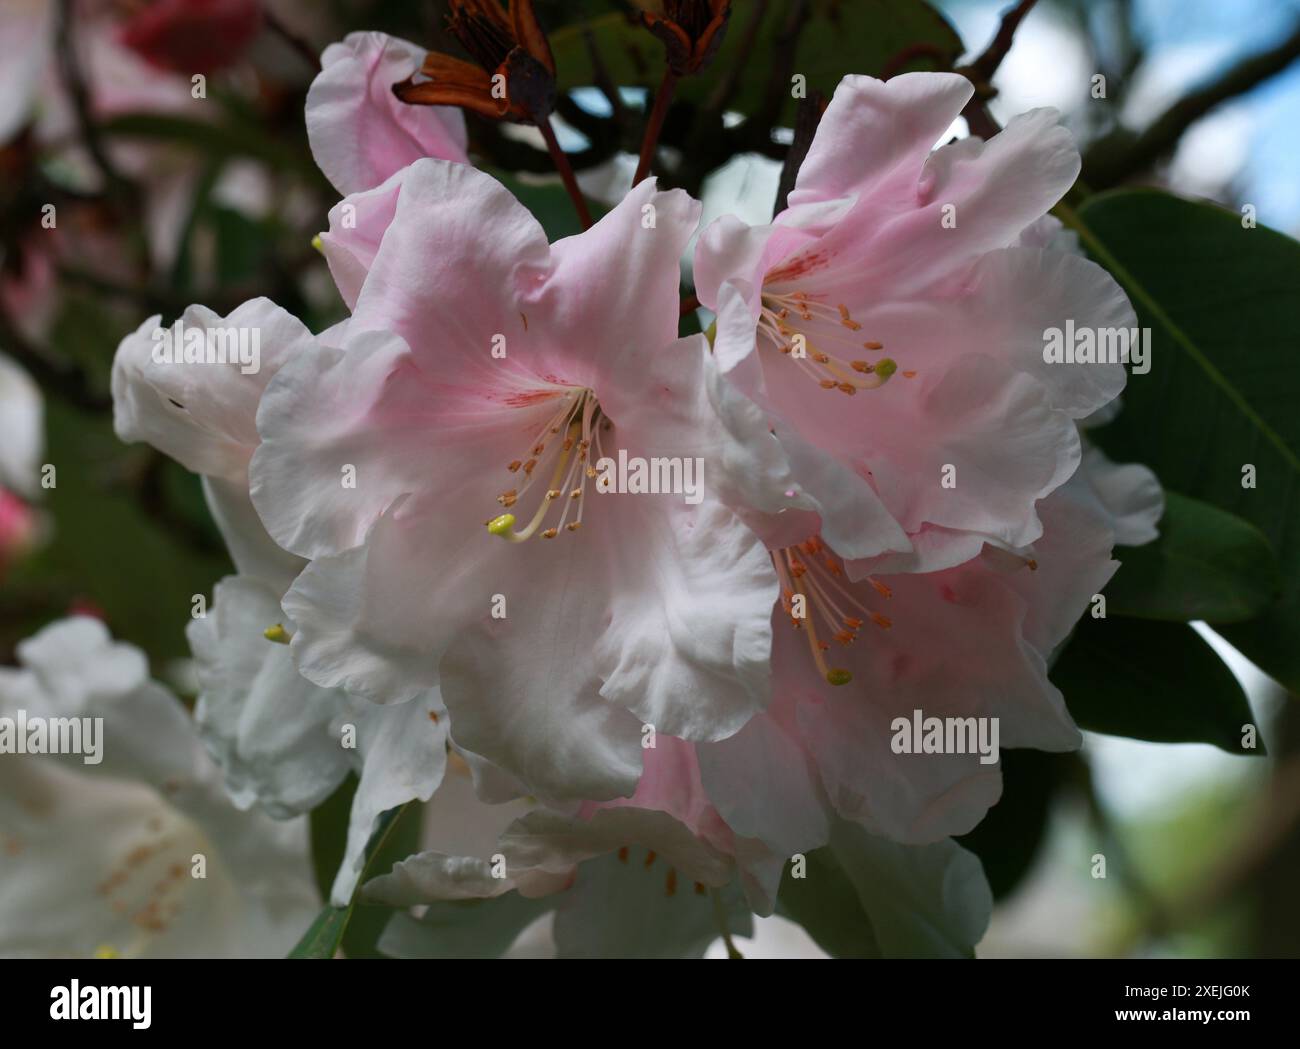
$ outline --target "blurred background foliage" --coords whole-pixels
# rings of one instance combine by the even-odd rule
[[[801,117],[788,84],[803,73],[814,105],[844,74],[966,68],[980,89],[966,117],[974,132],[1034,104],[1058,105],[1085,155],[1081,185],[1057,214],[1126,288],[1154,339],[1153,373],[1130,382],[1122,414],[1097,436],[1112,458],[1148,462],[1173,494],[1159,544],[1130,554],[1108,593],[1110,617],[1084,620],[1052,672],[1089,739],[1081,754],[1005,753],[1005,797],[965,843],[982,857],[1000,904],[981,954],[1300,954],[1300,728],[1289,692],[1300,690],[1300,376],[1295,360],[1300,304],[1300,211],[1300,5],[1284,0],[1040,0],[992,69],[980,65],[1009,5],[973,0],[737,0],[725,44],[709,74],[683,81],[666,116],[657,174],[705,199],[706,216],[733,209],[755,222],[770,217]],[[270,2],[271,23],[238,67],[214,74],[201,109],[142,108],[83,119],[77,133],[117,151],[144,150],[143,169],[40,146],[27,134],[4,147],[0,239],[6,271],[22,268],[43,203],[58,205],[64,243],[55,256],[54,315],[38,331],[11,302],[0,314],[0,347],[29,368],[46,392],[47,453],[58,483],[40,494],[43,542],[0,583],[0,660],[39,626],[74,609],[93,611],[150,655],[157,673],[187,692],[185,626],[193,601],[231,568],[194,476],[145,446],[124,446],[113,436],[107,375],[119,340],[155,313],[169,322],[194,301],[224,313],[248,297],[267,295],[320,331],[346,313],[311,242],[338,197],[313,165],[301,116],[314,53],[354,29],[376,29],[454,53],[442,3],[405,0]],[[538,0],[559,64],[561,141],[597,210],[626,185],[662,67],[661,47],[617,0]],[[509,185],[556,238],[578,232],[577,220],[537,134],[469,116],[472,155]],[[831,934],[811,939],[772,919],[775,953],[849,950]],[[322,870],[330,857],[346,805],[337,798],[315,818]],[[1241,729],[1256,723],[1270,755],[1242,756]],[[66,62],[53,92],[75,96],[77,61]],[[354,950],[367,954],[378,931],[357,927]],[[1257,465],[1257,488],[1240,487],[1240,464]],[[1260,228],[1243,231],[1241,207],[1256,207]],[[1105,77],[1106,98],[1093,97],[1094,75]],[[155,220],[166,195],[162,239]]]

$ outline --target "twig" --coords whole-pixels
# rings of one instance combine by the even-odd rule
[[[1083,180],[1093,189],[1108,188],[1149,167],[1176,146],[1183,133],[1191,124],[1222,103],[1245,93],[1284,70],[1300,56],[1300,23],[1290,36],[1272,49],[1248,57],[1210,83],[1187,94],[1172,105],[1143,132],[1135,138],[1122,135],[1112,135],[1099,140],[1089,151],[1084,162]]]
[[[589,209],[566,156],[558,144],[549,117],[536,124],[544,139],[553,162],[560,175],[564,185],[572,200],[584,229],[591,228],[592,221]]]
[[[665,118],[675,89],[677,78],[670,68],[666,68],[659,88],[655,95],[654,103],[647,123],[641,147],[639,160],[632,186],[639,184],[649,173]]]
[[[271,11],[269,6],[263,5],[263,18],[265,26],[277,35],[297,53],[304,59],[310,68],[317,71],[321,70],[321,63],[318,55],[313,47],[287,27],[280,18]]]
[[[105,184],[106,192],[122,197],[129,191],[129,185],[116,169],[105,148],[92,113],[89,90],[83,76],[74,36],[74,0],[59,0],[56,34],[56,43],[61,71],[71,99],[80,137]]]
[[[985,51],[968,65],[953,70],[965,76],[974,84],[975,93],[962,112],[973,135],[986,139],[997,133],[1001,129],[988,111],[987,104],[996,92],[990,82],[1013,44],[1015,33],[1023,19],[1035,5],[1036,0],[1021,0],[1015,6],[1004,12],[997,32]]]
[[[823,93],[815,90],[801,101],[797,107],[793,139],[782,168],[773,213],[774,217],[786,209],[789,193],[794,188],[801,165],[806,157],[816,133],[826,103]]]
[[[1035,5],[1036,0],[1021,0],[1015,6],[1004,12],[998,29],[993,39],[983,53],[968,65],[957,70],[974,82],[987,84],[991,79],[1008,53],[1013,43],[1014,35],[1023,19]]]
[[[881,71],[881,80],[887,80],[901,72],[903,68],[917,58],[932,58],[937,69],[947,68],[951,61],[949,53],[936,44],[920,42],[904,47],[889,58],[884,64]]]

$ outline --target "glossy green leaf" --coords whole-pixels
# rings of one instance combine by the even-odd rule
[[[1159,742],[1205,742],[1233,753],[1262,753],[1264,748],[1242,749],[1243,727],[1255,721],[1238,679],[1190,625],[1123,618],[1094,619],[1086,616],[1051,670],[1052,679],[1064,695],[1070,712],[1081,727],[1097,732]]]
[[[1204,502],[1167,491],[1166,511],[1159,525],[1160,535],[1156,541],[1137,548],[1118,547],[1114,556],[1123,563],[1105,589],[1108,614],[1183,622],[1201,620],[1217,624],[1241,622],[1262,613],[1278,595],[1280,580],[1276,557],[1266,538],[1256,527],[1232,514]]]
[[[1170,489],[1211,504],[1255,524],[1277,552],[1281,569],[1281,597],[1253,619],[1222,628],[1223,635],[1260,667],[1293,689],[1300,689],[1300,411],[1300,346],[1300,243],[1264,227],[1247,228],[1239,214],[1149,189],[1104,193],[1088,200],[1077,214],[1062,208],[1061,215],[1079,231],[1083,247],[1125,287],[1153,341],[1149,373],[1131,375],[1119,418],[1096,435],[1113,459],[1147,462]]]
[[[787,864],[778,902],[778,913],[799,923],[824,950],[836,957],[971,957],[986,928],[992,906],[992,896],[977,856],[950,840],[926,846],[901,845],[871,835],[847,821],[835,821],[830,844],[807,855],[805,877],[794,877],[794,863]]]
[[[355,891],[352,898],[344,907],[329,905],[324,907],[302,938],[289,954],[288,958],[329,959],[334,958],[342,946],[350,924],[358,907],[358,895]],[[358,887],[371,877],[379,865],[377,860],[403,813],[412,807],[410,803],[387,811],[381,816],[366,848],[366,861],[358,881]]]

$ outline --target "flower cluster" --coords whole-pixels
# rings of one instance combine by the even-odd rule
[[[504,185],[472,164],[460,108],[544,126],[554,98],[554,60],[528,3],[456,2],[452,26],[476,65],[369,32],[326,49],[305,115],[317,164],[342,196],[318,242],[350,316],[319,335],[264,298],[222,317],[195,305],[177,322],[188,334],[256,330],[261,360],[159,359],[156,316],[121,343],[112,373],[116,431],[124,441],[147,441],[198,475],[236,567],[189,630],[200,686],[197,725],[236,805],[289,819],[316,808],[351,771],[360,776],[334,902],[353,898],[370,836],[383,812],[471,779],[476,800],[512,815],[483,855],[433,843],[362,888],[369,898],[401,906],[477,897],[555,898],[654,870],[652,896],[698,909],[740,889],[750,911],[770,914],[791,858],[837,841],[889,876],[962,902],[949,950],[969,950],[989,905],[977,862],[949,839],[972,829],[1001,794],[997,746],[1068,750],[1081,738],[1047,672],[1051,656],[1116,567],[1111,547],[1152,540],[1163,496],[1148,470],[1109,463],[1082,435],[1090,418],[1114,405],[1126,378],[1121,363],[1045,364],[1042,332],[1065,323],[1123,329],[1135,324],[1127,298],[1047,214],[1078,176],[1079,155],[1050,110],[1026,113],[986,143],[971,137],[934,148],[973,94],[969,81],[949,73],[844,78],[825,112],[783,211],[762,227],[725,216],[699,231],[700,205],[684,192],[641,181],[585,232],[555,242]],[[716,52],[729,4],[671,4],[646,19],[687,73]],[[977,728],[989,749],[899,743],[912,718]],[[717,317],[709,335],[678,336],[682,256],[687,255],[700,303]]]

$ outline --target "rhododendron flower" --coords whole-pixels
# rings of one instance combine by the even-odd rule
[[[81,733],[82,753],[7,755],[0,762],[0,843],[6,872],[0,882],[0,955],[82,957],[283,957],[319,908],[310,862],[306,819],[279,823],[232,807],[221,789],[220,773],[204,752],[185,707],[166,688],[150,680],[145,655],[130,645],[114,642],[98,619],[76,617],[53,624],[18,646],[19,668],[0,668],[0,717],[31,725],[35,719],[102,719],[102,729]]]
[[[891,553],[894,570],[948,568],[975,557],[986,542],[1024,548],[1042,534],[1035,505],[1072,475],[1081,453],[1074,423],[1114,397],[1125,381],[1119,362],[1064,367],[1043,362],[1043,332],[1072,318],[1078,326],[1131,327],[1135,322],[1128,301],[1110,275],[1081,257],[1040,247],[1039,219],[1069,188],[1080,170],[1078,152],[1049,109],[1017,117],[987,143],[971,137],[930,151],[972,95],[972,85],[960,75],[916,73],[885,81],[846,76],[826,110],[785,209],[770,226],[752,228],[728,216],[708,227],[696,251],[695,278],[700,300],[717,311],[716,360],[732,383],[759,406],[792,460],[796,495],[820,515],[820,535],[843,557],[853,560]]]
[[[1078,473],[1038,506],[1045,531],[1032,546],[1012,551],[989,545],[978,558],[938,571],[850,578],[844,563],[817,534],[772,553],[783,587],[783,600],[774,613],[773,702],[734,738],[697,748],[707,794],[731,826],[787,854],[815,847],[824,841],[823,795],[835,813],[874,832],[902,842],[929,842],[971,830],[1002,793],[997,753],[898,752],[895,720],[915,717],[998,719],[996,746],[1071,751],[1081,740],[1058,691],[1047,678],[1048,659],[1119,564],[1110,557],[1114,544],[1138,545],[1153,540],[1164,499],[1154,475],[1139,465],[1116,466],[1091,449]],[[792,615],[792,604],[801,598],[805,614]]]
[[[394,96],[392,85],[410,77],[421,65],[427,52],[414,44],[376,32],[351,33],[342,42],[328,46],[321,56],[322,69],[309,88],[306,103],[306,123],[312,152],[318,166],[343,196],[375,187],[422,156],[467,163],[464,114],[452,106],[409,106]]]
[[[412,105],[459,106],[488,117],[540,124],[547,119],[556,101],[555,64],[548,41],[536,17],[532,0],[510,0],[508,13],[498,0],[451,0],[447,27],[473,59],[472,63],[438,52],[428,52],[417,74],[392,87],[398,98]]]
[[[736,835],[705,795],[693,746],[661,735],[645,754],[645,770],[632,798],[582,805],[572,813],[539,807],[509,823],[484,857],[427,851],[395,864],[392,872],[366,883],[365,897],[397,906],[517,896],[536,900],[532,909],[517,903],[509,912],[526,918],[555,907],[555,939],[561,956],[681,957],[701,953],[723,924],[714,906],[719,904],[733,933],[747,936],[749,910],[770,915],[787,858],[757,840]],[[875,928],[881,950],[893,955],[969,955],[987,924],[992,900],[977,858],[949,841],[921,847],[898,846],[837,820],[832,832],[823,820],[824,837],[837,851],[851,854],[855,888]]]
[[[0,486],[30,498],[38,489],[40,459],[44,445],[44,403],[39,389],[26,372],[10,359],[0,353]]]
[[[0,6],[0,145],[9,142],[29,122],[52,53],[55,24],[56,6],[48,0],[15,0]]]
[[[5,575],[10,565],[32,550],[36,544],[39,531],[38,521],[35,511],[22,500],[0,486],[0,584],[4,581]]]
[[[155,67],[187,75],[210,73],[239,61],[262,26],[262,0],[152,0],[129,17],[120,27],[121,42]]]
[[[466,166],[425,159],[409,167],[389,189],[393,218],[377,247],[354,252],[369,258],[343,349],[300,356],[272,379],[257,415],[262,442],[251,465],[253,500],[270,533],[283,547],[312,559],[283,600],[298,629],[292,643],[300,671],[316,682],[390,704],[440,684],[456,744],[506,769],[533,795],[601,800],[631,794],[640,775],[642,724],[691,740],[729,736],[766,702],[773,572],[760,542],[731,512],[709,498],[694,506],[681,495],[598,491],[595,463],[622,452],[647,462],[697,456],[718,438],[696,392],[706,359],[703,339],[676,340],[678,259],[697,222],[699,207],[684,194],[640,185],[592,229],[549,246],[541,226],[497,181]]]
[[[279,604],[304,562],[273,544],[254,512],[248,494],[248,463],[258,444],[255,413],[266,384],[288,361],[320,352],[319,343],[300,322],[264,298],[246,303],[224,319],[201,307],[189,308],[178,322],[190,331],[256,331],[261,346],[260,369],[246,373],[240,363],[168,363],[155,360],[157,317],[122,342],[114,362],[113,381],[116,432],[125,441],[145,440],[202,477],[205,495],[239,573],[216,584],[212,605],[187,628],[201,689],[196,714],[200,734],[225,773],[227,789],[240,809],[259,804],[274,817],[286,818],[321,805],[351,770],[358,773],[345,854],[332,894],[345,903],[357,882],[366,846],[380,813],[414,799],[427,800],[441,781],[445,766],[446,722],[436,689],[414,696],[409,702],[382,707],[316,686],[295,671],[286,641],[297,628]],[[355,745],[343,744],[344,727],[351,725],[355,735]]]

